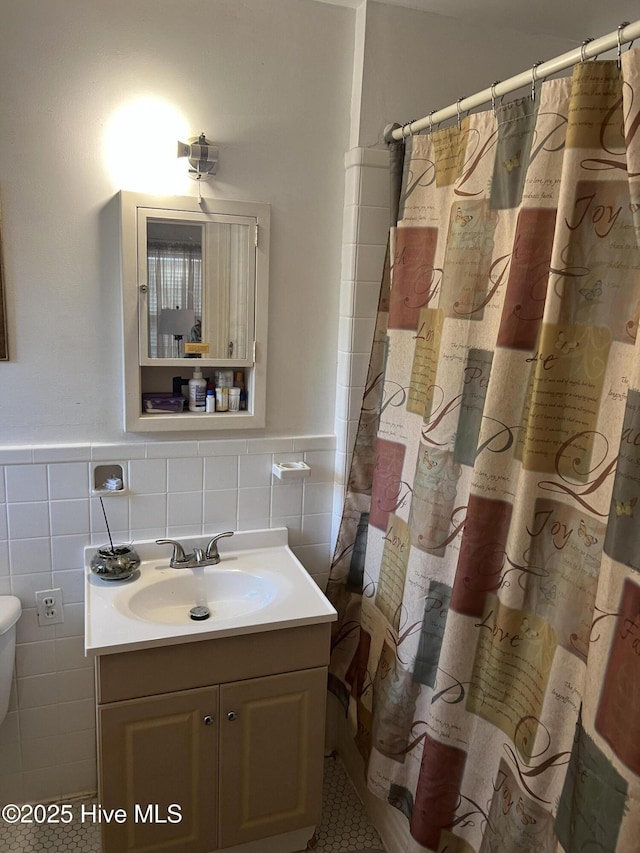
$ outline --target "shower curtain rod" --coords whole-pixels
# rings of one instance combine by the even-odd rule
[[[384,133],[385,142],[390,143],[395,140],[399,140],[451,118],[458,116],[462,113],[489,102],[494,102],[496,97],[500,97],[530,84],[533,88],[536,82],[578,63],[617,47],[619,52],[622,44],[628,43],[640,37],[640,20],[630,23],[620,24],[617,30],[597,39],[584,41],[581,46],[546,62],[534,64],[531,70],[523,72],[504,81],[498,81],[491,86],[469,97],[460,98],[456,103],[437,111],[423,118],[412,121],[402,126],[391,124],[386,127]]]

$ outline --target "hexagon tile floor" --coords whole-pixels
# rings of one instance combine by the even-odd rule
[[[364,808],[347,776],[340,760],[330,757],[325,760],[325,770],[323,792],[323,808],[321,822],[308,847],[314,853],[384,853],[384,848],[376,830],[368,821]],[[89,822],[68,824],[44,824],[40,825],[8,824],[0,819],[0,852],[5,853],[101,853],[100,828],[98,823]],[[74,814],[80,814],[82,804],[89,808],[95,799],[73,799]]]
[[[8,853],[66,853],[101,853],[100,826],[97,822],[90,821],[82,822],[78,820],[68,824],[59,823],[27,824],[8,824],[0,819],[0,851]],[[72,804],[74,816],[81,814],[82,805],[89,809],[96,799],[78,798],[65,801]]]
[[[375,828],[369,823],[364,807],[350,781],[340,760],[332,757],[325,759],[323,791],[323,805],[321,821],[308,848],[316,853],[384,853],[383,845]]]

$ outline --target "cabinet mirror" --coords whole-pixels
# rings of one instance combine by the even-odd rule
[[[125,420],[127,429],[142,430],[253,428],[264,425],[270,209],[266,204],[225,200],[141,195],[122,191],[120,195],[125,361]],[[196,366],[202,368],[205,379],[213,379],[219,369],[240,370],[247,391],[248,407],[241,415],[206,419],[190,418],[186,408],[172,417],[167,413],[150,416],[143,404],[144,395],[178,395]]]
[[[144,359],[188,358],[207,358],[246,362],[253,344],[256,220],[248,217],[207,213],[186,213],[139,208],[139,265],[141,282],[146,281],[146,289],[142,288],[140,309],[142,355]]]

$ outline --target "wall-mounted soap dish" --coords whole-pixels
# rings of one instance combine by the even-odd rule
[[[126,493],[126,488],[124,478],[124,465],[120,463],[95,464],[92,471],[92,494],[101,496]]]
[[[300,461],[298,462],[281,462],[273,463],[272,470],[273,474],[279,479],[288,481],[304,479],[309,476],[311,469],[306,463]]]

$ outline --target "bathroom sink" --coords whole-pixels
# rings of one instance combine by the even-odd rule
[[[244,614],[249,614],[266,606],[273,601],[278,588],[274,580],[239,569],[215,566],[205,568],[173,570],[171,577],[166,577],[138,589],[131,594],[122,596],[121,606],[125,612],[136,618],[148,621],[169,624],[188,624],[192,618],[189,611],[195,606],[205,607],[211,612],[208,618],[216,620],[234,619]]]
[[[140,567],[129,580],[105,581],[88,569],[97,546],[85,548],[86,581],[85,588],[85,654],[107,654],[163,645],[175,644],[333,621],[337,618],[336,611],[288,546],[286,527],[266,530],[238,532],[220,542],[220,564],[201,568],[170,568],[166,549],[151,541],[133,543],[141,561]],[[185,537],[180,540],[186,548],[203,547],[204,543],[200,537]],[[195,607],[206,607],[210,614],[203,619],[193,620],[190,611]]]

